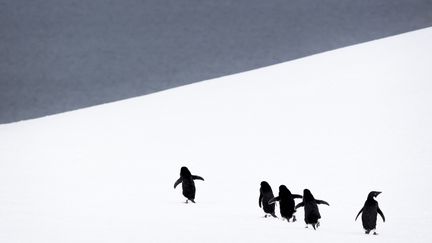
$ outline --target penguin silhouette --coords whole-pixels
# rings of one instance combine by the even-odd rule
[[[329,206],[329,205],[326,201],[315,199],[310,190],[306,189],[304,189],[303,196],[303,202],[299,203],[295,208],[296,209],[300,207],[304,207],[305,213],[305,217],[306,229],[308,226],[306,225],[311,224],[313,227],[315,231],[320,225],[319,220],[321,217],[318,207],[318,204],[324,204]]]
[[[175,182],[174,187],[175,188],[176,188],[178,184],[182,183],[182,191],[183,195],[187,198],[186,203],[188,203],[188,200],[193,201],[191,202],[195,203],[195,199],[196,189],[195,185],[194,180],[205,180],[201,177],[196,175],[192,175],[188,168],[184,166],[181,169],[180,174],[180,178]]]
[[[284,185],[280,185],[279,188],[279,195],[276,197],[272,198],[269,202],[271,204],[276,203],[274,202],[279,201],[280,211],[282,218],[287,219],[288,223],[292,217],[294,223],[296,220],[296,218],[294,214],[296,212],[295,207],[295,203],[294,199],[297,198],[301,198],[303,197],[301,195],[293,194],[292,195],[288,188]]]
[[[362,213],[362,223],[366,234],[369,234],[373,229],[374,233],[372,234],[377,235],[376,230],[377,213],[378,215],[379,213],[383,220],[384,223],[385,221],[385,217],[378,205],[378,203],[374,198],[378,196],[381,192],[375,191],[371,191],[368,195],[366,202],[365,202],[363,207],[359,212],[357,215],[355,220],[357,220],[358,216]]]
[[[263,217],[267,217],[270,215],[277,218],[277,217],[275,214],[275,205],[273,204],[269,204],[269,200],[270,200],[275,197],[274,196],[272,190],[270,186],[267,181],[262,181],[260,185],[259,205],[260,209],[262,207],[265,213],[265,216]]]

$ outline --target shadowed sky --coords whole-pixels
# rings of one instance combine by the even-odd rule
[[[207,79],[235,73],[282,62],[333,49],[426,27],[432,26],[432,0],[246,0],[85,0],[0,0],[0,124],[43,116],[146,94]]]

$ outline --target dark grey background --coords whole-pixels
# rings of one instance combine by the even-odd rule
[[[37,117],[146,94],[203,80],[282,62],[324,51],[426,27],[432,26],[432,1],[424,0],[228,0],[40,0],[0,0],[0,124]]]

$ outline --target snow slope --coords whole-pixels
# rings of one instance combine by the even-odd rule
[[[281,242],[432,242],[432,236],[429,232],[432,222],[431,192],[432,188],[432,68],[432,27],[248,72],[207,81],[137,98],[43,118],[0,126],[0,242]],[[258,206],[258,191],[261,180],[268,180],[276,195],[279,184],[284,184],[295,194],[308,187],[316,197],[330,202],[330,207],[320,206],[322,217],[320,230],[304,229],[302,209],[297,214],[299,221],[291,224],[277,219],[262,218],[263,212]],[[378,236],[364,235],[360,221],[353,221],[371,190],[384,191],[377,199],[387,219],[385,223],[378,219]],[[197,181],[197,204],[185,204],[180,188],[172,189],[182,165],[188,166],[192,173],[205,177],[205,182]]]

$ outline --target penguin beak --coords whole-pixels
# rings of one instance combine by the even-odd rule
[[[375,197],[382,193],[383,192],[376,192],[375,195]]]

